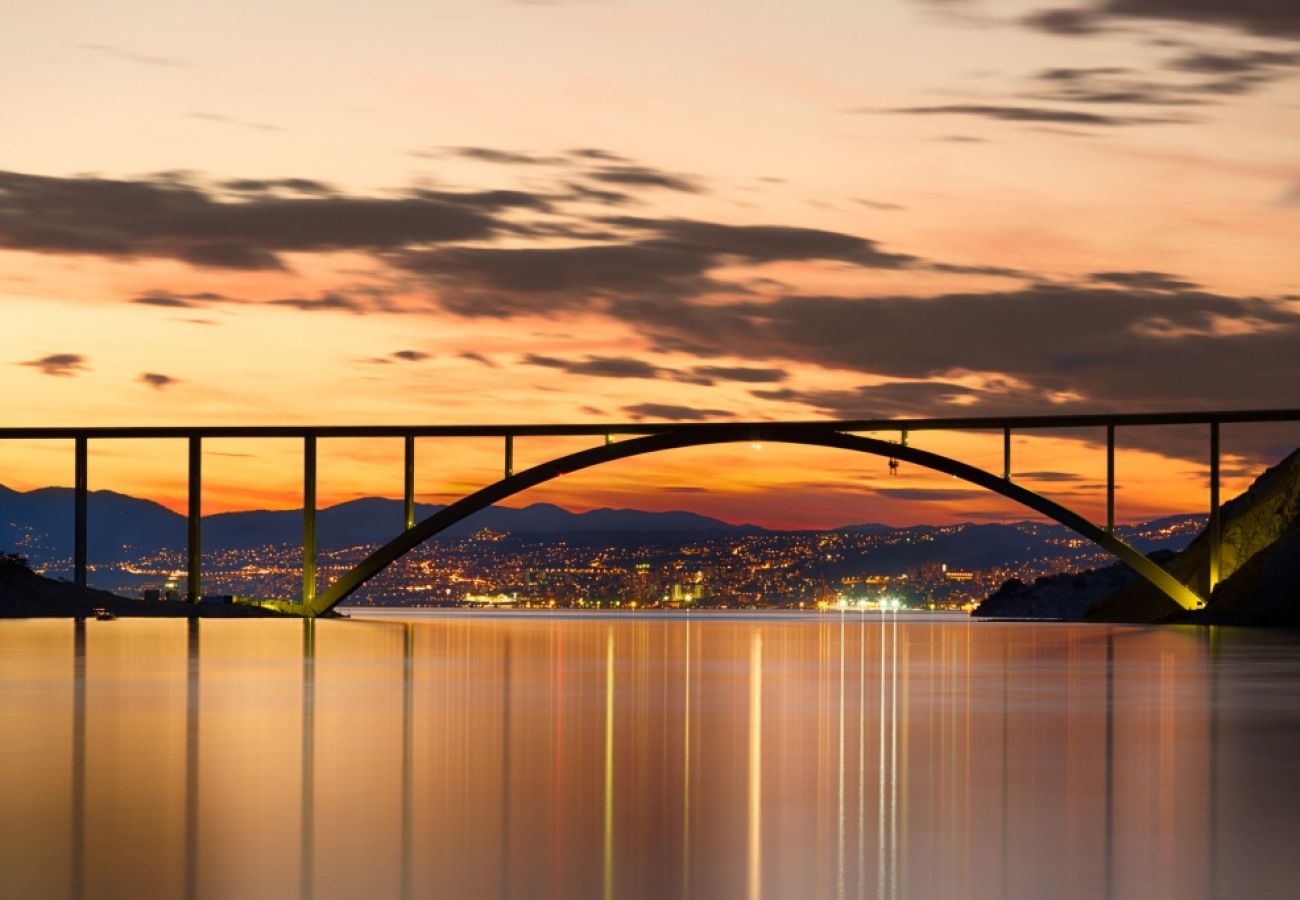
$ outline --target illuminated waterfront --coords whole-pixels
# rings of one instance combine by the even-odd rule
[[[846,897],[1287,897],[1298,871],[1290,840],[1300,829],[1293,761],[1300,719],[1293,700],[1300,676],[1294,635],[1259,631],[980,623],[954,616],[850,614],[407,614],[366,621],[91,621],[0,622],[0,686],[5,735],[0,768],[0,895],[29,897]]]

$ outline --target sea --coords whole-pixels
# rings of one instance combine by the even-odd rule
[[[878,611],[626,613],[381,610],[337,620],[0,620],[0,898],[621,898],[792,898],[1236,899],[1300,897],[1300,632],[1259,629],[977,621],[961,615]]]

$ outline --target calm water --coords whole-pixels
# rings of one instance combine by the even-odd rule
[[[944,616],[882,618],[876,613],[814,616],[446,615],[362,621],[90,621],[80,632],[64,621],[0,621],[0,894],[6,898],[80,897],[797,898],[1293,898],[1300,875],[1300,641],[1294,633],[969,622]]]

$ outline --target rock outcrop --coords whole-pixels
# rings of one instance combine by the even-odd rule
[[[120,597],[111,593],[46,578],[30,570],[23,559],[0,553],[0,618],[63,617],[92,617],[97,609],[103,609],[117,616],[202,617],[276,617],[276,612],[255,607],[239,605],[198,605],[175,602],[154,602]]]
[[[1220,582],[1208,598],[1208,609],[1189,618],[1214,620],[1300,621],[1300,449],[1260,475],[1247,491],[1221,507]],[[1108,569],[1082,574],[1073,601],[1063,599],[1054,579],[1001,596],[1002,590],[989,597],[975,612],[981,616],[1071,618],[1110,622],[1159,622],[1188,618],[1188,613],[1143,579],[1130,576],[1125,584],[1117,584]],[[1208,528],[1179,553],[1161,562],[1166,570],[1204,597],[1209,593],[1209,539]],[[1100,593],[1107,585],[1114,585],[1110,590]]]

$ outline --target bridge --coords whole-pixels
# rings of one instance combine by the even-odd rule
[[[565,474],[626,458],[680,448],[739,442],[783,443],[834,448],[900,460],[952,476],[1004,496],[1067,527],[1113,554],[1185,610],[1202,609],[1221,576],[1220,476],[1222,425],[1300,421],[1300,409],[1272,410],[771,422],[515,425],[111,427],[56,427],[0,428],[0,440],[71,440],[74,445],[74,583],[86,586],[87,552],[88,443],[93,440],[136,439],[177,439],[188,445],[187,546],[187,600],[200,600],[202,464],[204,439],[302,439],[303,447],[302,591],[300,601],[283,604],[285,609],[310,618],[329,612],[358,588],[416,546],[481,509]],[[1199,590],[1179,581],[1115,534],[1115,443],[1117,429],[1196,424],[1207,428],[1209,573],[1206,586]],[[396,439],[403,440],[404,520],[396,535],[322,591],[317,586],[316,518],[317,442],[333,438]],[[1105,428],[1107,521],[1104,526],[1013,481],[1012,433]],[[415,518],[415,439],[467,437],[501,439],[503,452],[503,478],[417,522]],[[915,446],[908,436],[933,431],[1002,432],[1003,470],[997,474]],[[600,440],[595,446],[516,472],[513,451],[517,439],[576,436]],[[881,434],[897,435],[896,440],[874,437]]]

